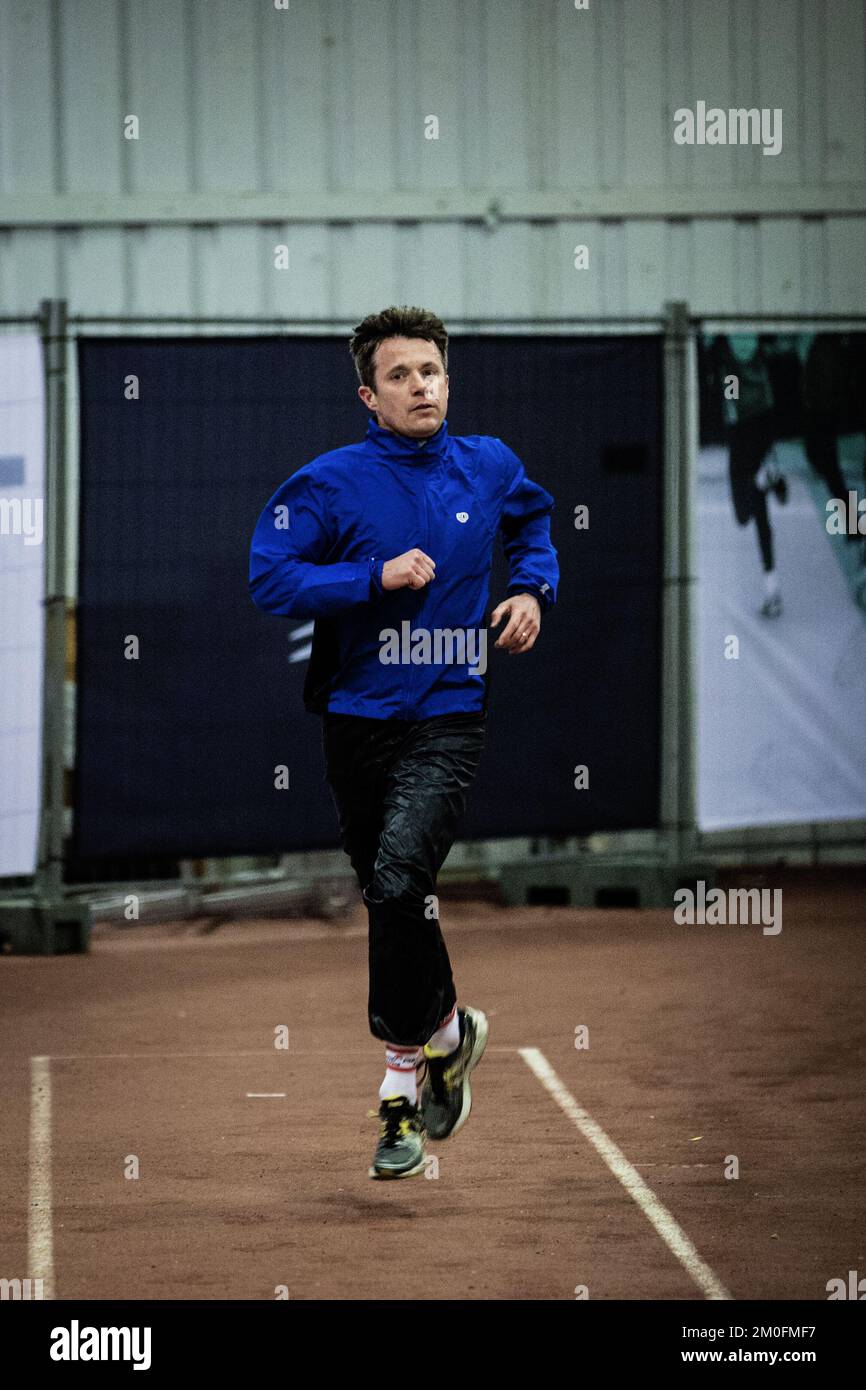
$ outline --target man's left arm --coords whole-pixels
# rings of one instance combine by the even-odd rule
[[[528,478],[523,463],[503,444],[513,468],[513,475],[503,500],[500,524],[504,550],[509,568],[509,580],[504,601],[491,614],[491,625],[495,628],[504,616],[508,620],[495,645],[517,653],[530,651],[540,631],[541,617],[555,602],[559,579],[557,552],[550,539],[550,521],[555,499],[542,487]]]

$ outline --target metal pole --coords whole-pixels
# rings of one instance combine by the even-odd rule
[[[692,623],[692,479],[694,448],[695,345],[686,302],[670,301],[665,304],[666,320],[664,347],[664,548],[661,817],[669,863],[689,865],[694,855],[695,810],[694,695]]]
[[[695,486],[699,440],[699,404],[697,346],[697,330],[687,321],[682,343],[683,373],[683,446],[680,456],[680,477],[681,524],[679,604],[682,650],[681,673],[680,775],[681,779],[680,800],[679,862],[694,866],[697,858],[697,709],[697,599],[696,548],[697,502]]]
[[[63,897],[64,833],[64,786],[66,614],[66,366],[67,300],[41,300],[39,320],[43,347],[45,394],[46,468],[45,478],[46,546],[45,569],[45,637],[42,718],[42,781],[38,858],[35,879],[35,895],[38,903],[58,903]]]

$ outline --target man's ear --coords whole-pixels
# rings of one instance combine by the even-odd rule
[[[375,412],[377,408],[377,402],[375,392],[365,384],[358,387],[358,395],[369,410]]]

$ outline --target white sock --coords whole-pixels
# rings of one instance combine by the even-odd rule
[[[769,491],[781,479],[782,474],[775,456],[771,454],[766,457],[755,476],[755,484],[758,489],[764,492]]]
[[[764,576],[766,593],[768,598],[772,598],[778,596],[780,589],[778,577],[775,570],[766,571]]]
[[[442,1023],[437,1031],[432,1035],[427,1044],[428,1048],[444,1055],[448,1055],[458,1047],[460,1040],[460,1027],[456,1004],[447,1020]]]
[[[404,1096],[414,1104],[417,1104],[416,1066],[423,1054],[421,1047],[409,1048],[401,1048],[386,1046],[386,1072],[379,1090],[380,1101],[393,1097]]]

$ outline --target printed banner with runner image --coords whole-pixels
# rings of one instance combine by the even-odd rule
[[[696,618],[699,648],[698,821],[701,830],[866,817],[866,421],[866,334],[708,335],[699,340],[700,432],[696,491],[698,592]]]

